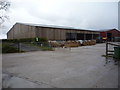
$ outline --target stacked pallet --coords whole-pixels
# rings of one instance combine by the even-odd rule
[[[64,45],[64,47],[77,47],[81,46],[81,43],[77,41],[66,41]]]
[[[91,45],[95,45],[96,44],[96,40],[84,40],[82,45],[84,46]]]
[[[87,40],[84,40],[82,44],[83,46],[87,46],[88,44]]]
[[[51,46],[52,47],[60,47],[61,45],[56,41],[49,41],[49,43]]]
[[[83,40],[85,41],[81,40],[76,40],[78,41],[49,41],[49,44],[53,47],[64,47],[62,46],[67,47],[75,47],[84,46],[95,45],[96,43],[96,41],[94,40]]]
[[[50,46],[53,47],[63,47],[65,42],[66,41],[49,41]]]
[[[95,45],[96,43],[96,41],[94,40],[90,40],[89,43],[89,45]]]
[[[92,45],[96,45],[96,40],[93,40],[91,41]]]

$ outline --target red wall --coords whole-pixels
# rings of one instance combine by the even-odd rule
[[[100,32],[100,36],[102,37],[106,37],[106,33],[112,33],[112,37],[120,37],[120,31],[116,30],[117,29],[113,29],[111,30]]]
[[[112,37],[120,37],[120,31],[119,31],[115,29],[107,31],[107,33],[112,33]]]
[[[100,32],[100,36],[102,37],[106,37],[106,32]]]

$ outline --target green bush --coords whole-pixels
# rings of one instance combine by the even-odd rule
[[[10,44],[2,44],[2,53],[12,53],[19,52],[18,49],[14,47],[9,45]]]
[[[38,38],[38,41],[41,42],[47,42],[49,41],[45,38]]]
[[[2,39],[2,42],[10,42],[14,43],[18,42],[18,39]]]
[[[22,39],[17,40],[20,42],[35,42],[35,38],[24,38]]]
[[[37,38],[23,38],[21,39],[2,39],[2,42],[10,42],[14,43],[19,42],[37,42],[36,39]],[[38,38],[38,42],[47,42],[49,41],[45,38]]]

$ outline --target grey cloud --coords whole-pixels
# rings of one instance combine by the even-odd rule
[[[72,27],[76,28],[89,29],[95,29],[95,30],[111,28],[118,28],[118,9],[117,2],[79,2],[79,0],[51,0],[51,2],[48,0],[24,0],[26,1],[20,0],[11,0],[12,5],[8,14],[9,14],[11,19],[10,18],[11,23],[9,23],[9,25],[6,30],[4,28],[4,33],[6,33],[9,29],[11,24],[11,27],[15,22],[19,22],[30,23],[54,25]],[[49,1],[49,3],[45,2],[48,1]]]

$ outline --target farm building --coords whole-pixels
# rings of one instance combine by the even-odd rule
[[[100,37],[102,40],[106,40],[107,39],[109,41],[120,41],[120,31],[116,29],[109,29],[111,30],[106,30],[100,31]]]
[[[7,36],[8,39],[14,39],[29,38],[33,38],[37,37],[42,38],[47,38],[49,40],[95,40],[99,37],[100,33],[101,32],[96,31],[88,30],[77,29],[64,27],[56,26],[58,27],[54,26],[45,26],[41,25],[29,24],[21,23],[17,23],[8,31]]]

